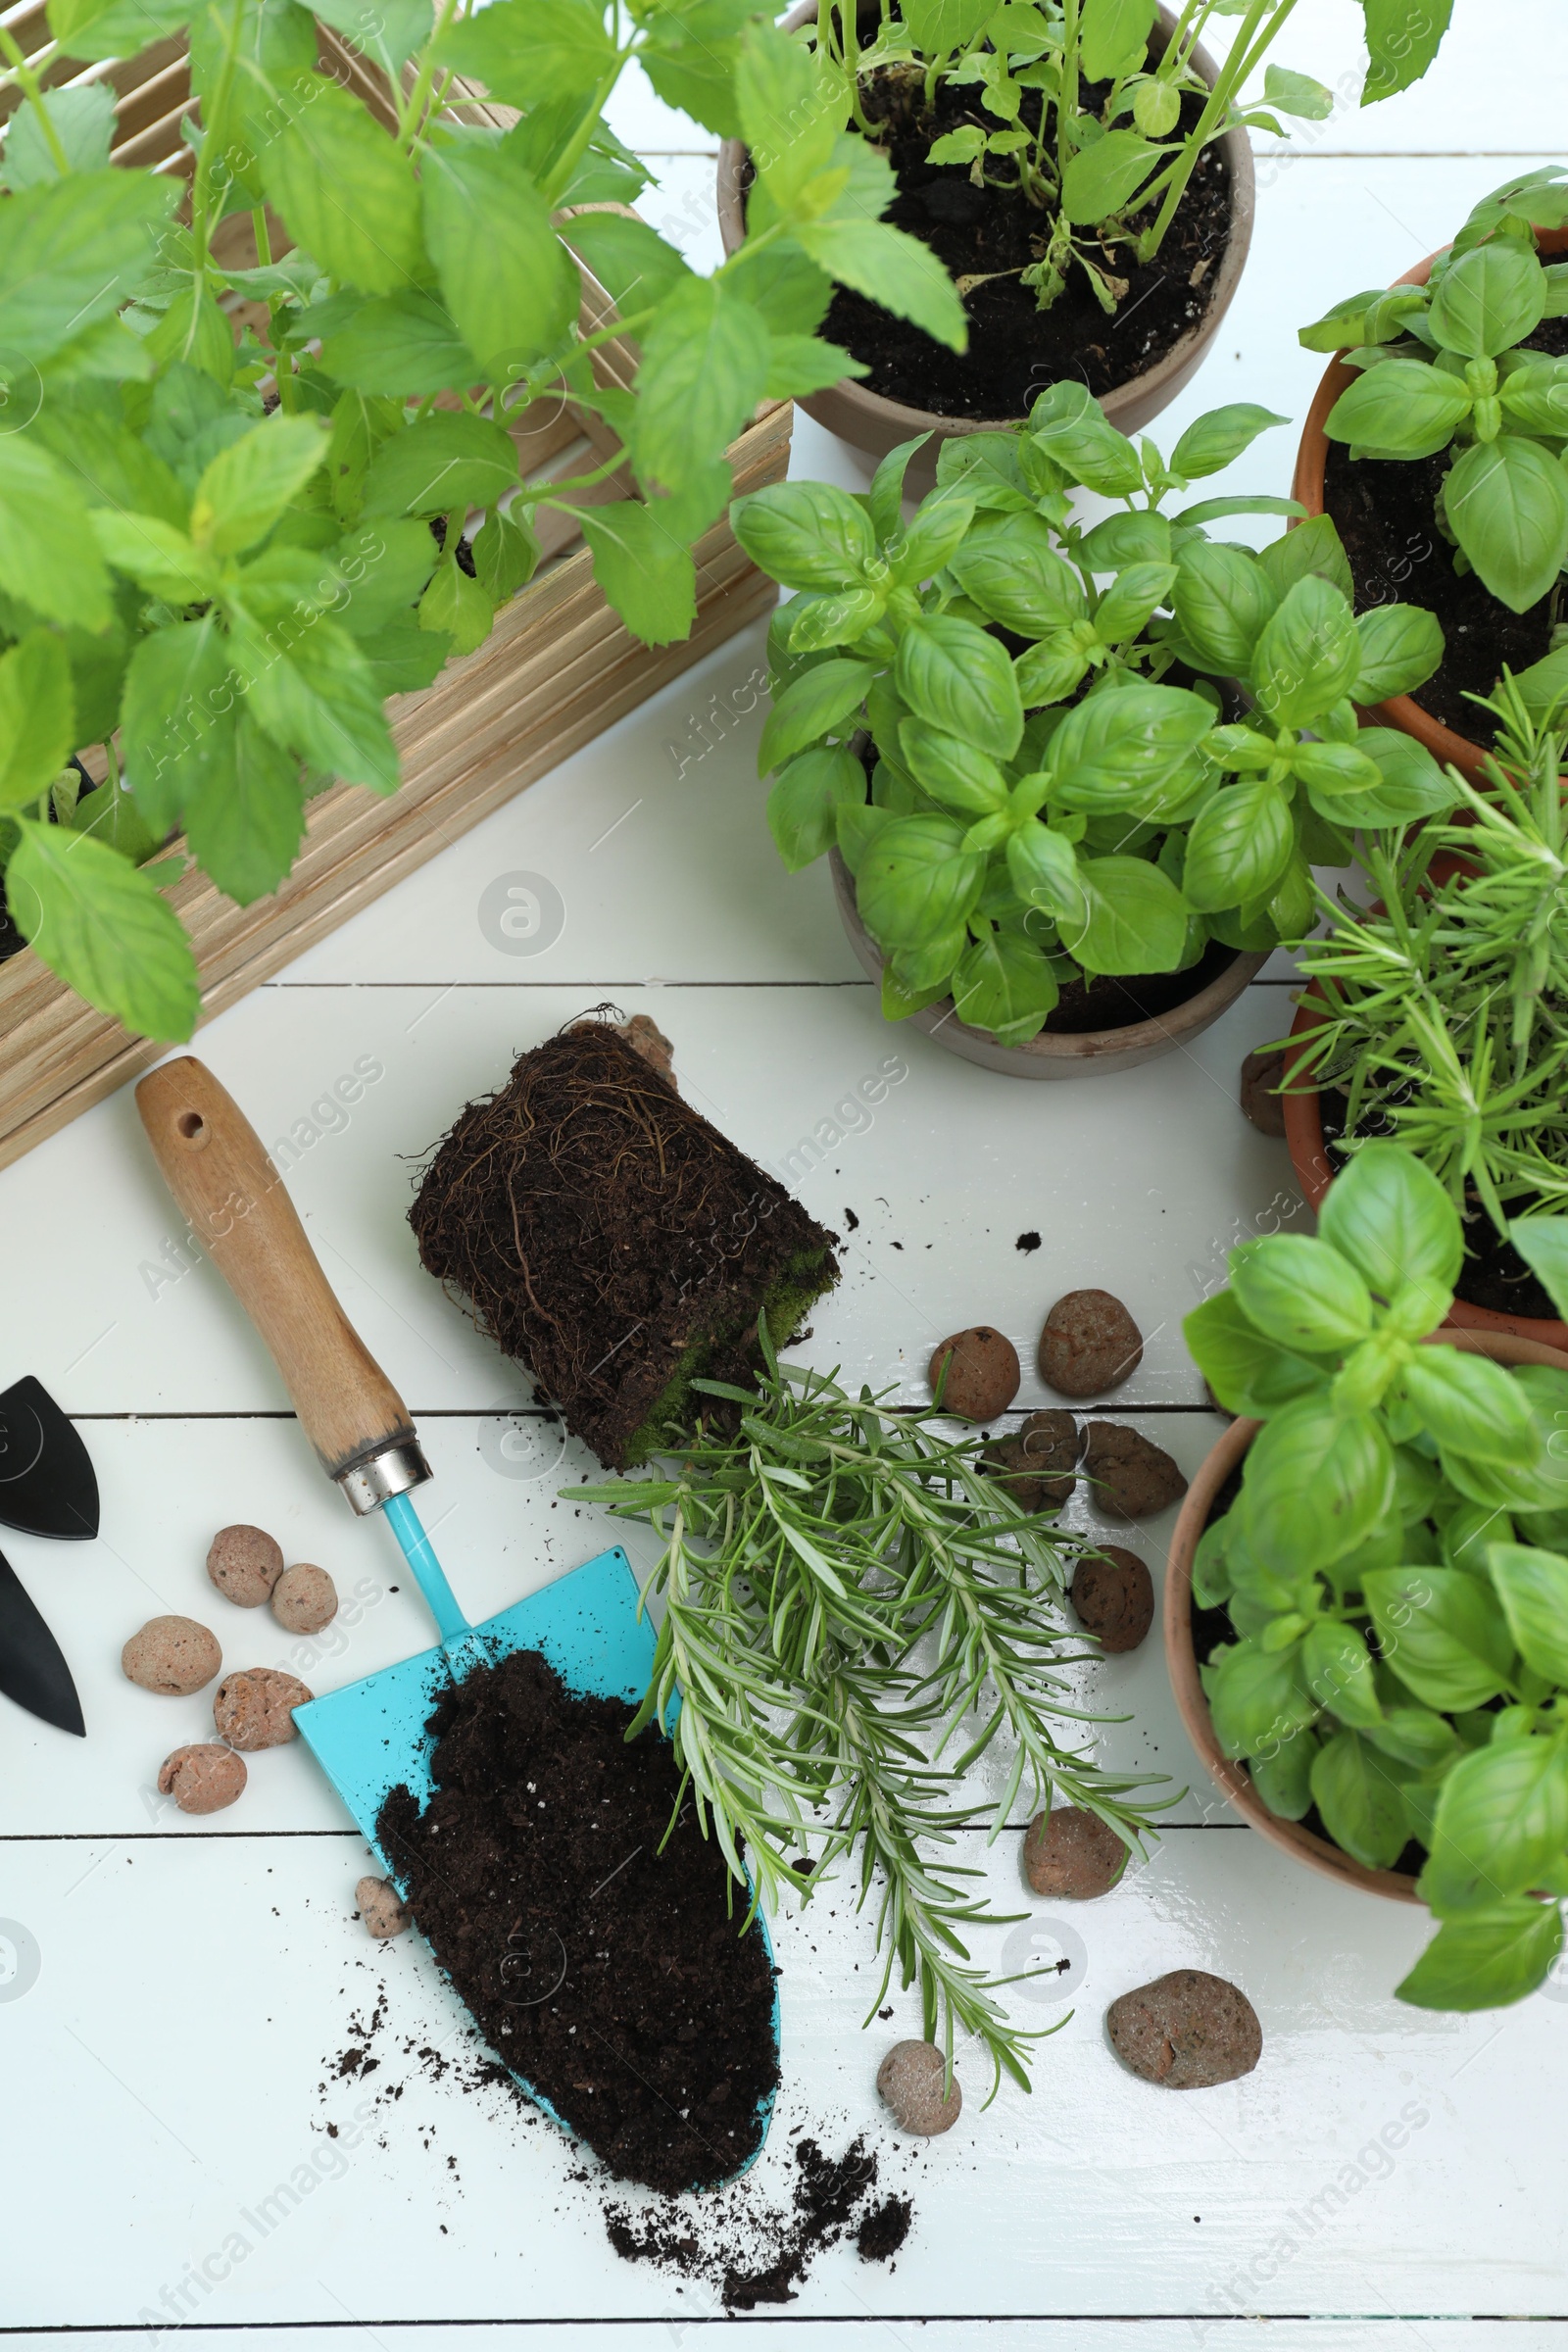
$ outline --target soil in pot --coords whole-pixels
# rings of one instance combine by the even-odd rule
[[[1344,542],[1353,577],[1357,611],[1393,601],[1416,602],[1434,611],[1444,630],[1444,663],[1415,696],[1422,710],[1464,738],[1490,747],[1496,735],[1491,716],[1466,699],[1467,693],[1491,694],[1504,664],[1517,673],[1548,653],[1557,598],[1550,595],[1520,615],[1494,598],[1473,573],[1459,574],[1436,519],[1436,502],[1451,457],[1446,450],[1420,462],[1350,458],[1345,443],[1329,442],[1323,501]],[[1527,341],[1527,347],[1554,356],[1568,355],[1568,319],[1546,319]]]
[[[966,292],[970,349],[960,357],[853,290],[837,288],[822,332],[870,368],[862,386],[891,400],[945,416],[999,419],[1024,416],[1039,394],[1057,379],[1081,379],[1098,398],[1152,368],[1205,316],[1231,232],[1231,172],[1219,144],[1204,150],[1157,256],[1141,265],[1128,244],[1112,244],[1097,256],[1108,273],[1128,283],[1114,315],[1102,311],[1081,267],[1072,268],[1062,296],[1044,313],[1017,273],[1037,260],[1052,220],[1015,190],[971,184],[967,165],[931,165],[926,152],[936,138],[970,122],[996,129],[973,85],[940,88],[929,111],[924,105],[923,76],[905,68],[884,68],[865,79],[861,97],[870,122],[889,125],[883,143],[896,173],[897,194],[885,220],[925,242],[956,279],[975,274],[989,279]],[[1025,91],[1021,126],[1038,128],[1041,95]],[[1183,99],[1182,128],[1196,124],[1202,103],[1195,92]],[[1086,86],[1084,105],[1102,105],[1109,85]]]
[[[714,1841],[704,1838],[689,1803],[669,1830],[682,1781],[668,1742],[651,1729],[626,1742],[633,1710],[622,1701],[571,1694],[542,1655],[526,1650],[475,1669],[438,1700],[431,1716],[433,1794],[424,1810],[407,1786],[390,1792],[377,1822],[378,1839],[404,1883],[415,1919],[492,2048],[536,2088],[613,2174],[671,2194],[730,2176],[756,2152],[764,2130],[758,2109],[778,2083],[773,2027],[774,1978],[760,1926],[738,1933],[745,1906]]]
[[[1510,1242],[1501,1237],[1478,1200],[1472,1196],[1463,1217],[1465,1254],[1455,1287],[1455,1296],[1467,1305],[1501,1314],[1554,1322],[1559,1318],[1550,1297]],[[1341,1148],[1348,1101],[1339,1089],[1325,1089],[1318,1096],[1326,1156],[1337,1171],[1346,1166],[1348,1156]],[[1515,1213],[1525,1214],[1532,1203],[1520,1202]],[[1395,1133],[1391,1124],[1381,1131]]]
[[[1058,1002],[1045,1022],[1046,1033],[1076,1035],[1130,1025],[1170,1013],[1221,978],[1236,960],[1237,951],[1211,940],[1197,962],[1184,970],[1141,975],[1097,975],[1080,977],[1063,985]]]
[[[1200,1665],[1206,1664],[1217,1648],[1238,1639],[1226,1607],[1201,1608],[1194,1596],[1190,1606],[1191,1637],[1195,1655]],[[1242,1485],[1242,1467],[1240,1463],[1218,1490],[1204,1523],[1204,1532],[1228,1513],[1238,1499]],[[1426,1849],[1416,1840],[1410,1839],[1391,1868],[1400,1875],[1417,1878],[1426,1863]],[[1336,1844],[1314,1803],[1298,1825],[1331,1844]],[[1376,1633],[1367,1628],[1368,1645],[1376,1647]],[[1250,1777],[1245,1760],[1235,1768]]]

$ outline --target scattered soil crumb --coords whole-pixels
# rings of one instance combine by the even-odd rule
[[[1042,1237],[1038,1231],[1030,1230],[1018,1235],[1015,1244],[1016,1250],[1023,1253],[1031,1253],[1042,1247]]]

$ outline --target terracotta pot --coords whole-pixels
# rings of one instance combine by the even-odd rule
[[[951,998],[941,1000],[909,1017],[910,1024],[961,1057],[1003,1074],[1027,1079],[1069,1079],[1127,1070],[1178,1049],[1215,1022],[1242,995],[1267,959],[1266,954],[1237,954],[1230,967],[1193,997],[1163,1015],[1105,1029],[1074,1034],[1041,1033],[1022,1047],[1003,1047],[989,1033],[958,1020]],[[870,977],[880,981],[884,957],[858,915],[854,880],[838,850],[829,853],[836,897],[844,926],[859,962]]]
[[[1235,293],[1249,250],[1254,214],[1254,174],[1248,132],[1233,128],[1220,141],[1229,164],[1232,186],[1231,237],[1215,277],[1212,296],[1204,317],[1152,368],[1101,397],[1101,405],[1111,423],[1129,436],[1143,428],[1183,390],[1206,355]],[[911,463],[908,478],[911,488],[929,488],[934,481],[936,457],[942,442],[981,431],[1008,429],[1020,419],[945,416],[882,397],[851,377],[798,402],[798,406],[832,432],[878,460],[901,443],[927,431],[934,437]],[[726,255],[735,252],[745,237],[743,172],[748,154],[742,142],[730,139],[721,146],[717,181],[719,222]],[[817,20],[817,0],[801,0],[782,21],[786,32]],[[1216,69],[1201,46],[1192,52],[1197,70],[1212,83]],[[1165,39],[1174,31],[1176,19],[1161,5],[1157,24]]]
[[[1215,1784],[1233,1807],[1269,1841],[1298,1860],[1345,1884],[1404,1902],[1417,1902],[1413,1879],[1401,1873],[1362,1866],[1327,1838],[1268,1812],[1244,1768],[1224,1755],[1215,1737],[1207,1701],[1200,1685],[1191,1627],[1193,1558],[1217,1494],[1244,1457],[1262,1423],[1245,1418],[1232,1422],[1193,1479],[1179,1514],[1168,1558],[1164,1587],[1163,1623],[1167,1667],[1184,1727]],[[1447,1330],[1427,1343],[1449,1345],[1504,1364],[1543,1363],[1568,1372],[1568,1353],[1503,1333]]]
[[[1310,1208],[1317,1211],[1337,1172],[1327,1156],[1318,1092],[1289,1093],[1283,1096],[1286,1138],[1296,1175]],[[1557,1350],[1568,1350],[1568,1325],[1557,1319],[1503,1314],[1454,1298],[1445,1328],[1506,1337]],[[1321,997],[1314,982],[1305,993],[1292,1026],[1291,1039],[1301,1039],[1321,1019]],[[1301,1044],[1287,1045],[1285,1058],[1286,1077],[1291,1075],[1302,1052]]]
[[[1346,366],[1342,352],[1330,360],[1308,412],[1298,454],[1291,495],[1314,516],[1324,511],[1325,472],[1329,444],[1325,426],[1328,415],[1358,372]],[[1411,696],[1396,696],[1369,709],[1366,714],[1372,721],[1406,732],[1425,747],[1441,764],[1453,764],[1473,785],[1483,783],[1484,749],[1437,720]],[[1548,256],[1568,252],[1567,228],[1537,231],[1538,250]],[[1433,253],[1393,282],[1415,285],[1426,283],[1438,255]]]

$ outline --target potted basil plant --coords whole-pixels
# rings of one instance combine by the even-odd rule
[[[735,534],[760,566],[797,592],[773,624],[776,698],[760,745],[760,771],[777,770],[767,810],[777,846],[793,870],[831,853],[845,922],[891,1018],[911,1018],[953,1051],[1016,1076],[1068,1076],[1132,1065],[1168,1051],[1218,1016],[1281,940],[1299,938],[1314,918],[1308,861],[1343,850],[1340,827],[1446,805],[1452,792],[1421,749],[1392,731],[1369,731],[1358,749],[1351,693],[1427,674],[1442,646],[1428,617],[1396,608],[1355,623],[1337,577],[1344,557],[1322,523],[1289,533],[1259,556],[1207,540],[1209,522],[1289,503],[1239,496],[1162,510],[1166,498],[1224,466],[1276,418],[1240,405],[1198,419],[1165,462],[1150,440],[1135,448],[1079,385],[1056,385],[1036,403],[1028,427],[945,445],[936,488],[904,523],[900,496],[912,446],[884,459],[867,495],[788,482],[736,502]],[[1087,528],[1072,513],[1072,492],[1084,487],[1123,500],[1123,510]],[[1258,715],[1241,717],[1204,670],[1249,680]]]
[[[725,510],[733,482],[722,453],[764,396],[785,397],[841,371],[815,336],[845,236],[868,266],[895,270],[906,243],[832,154],[776,194],[768,222],[710,278],[623,208],[645,175],[606,125],[604,106],[632,64],[721,134],[737,124],[737,89],[765,90],[774,35],[744,0],[706,0],[696,13],[651,0],[629,17],[595,0],[501,0],[476,17],[324,0],[319,21],[367,43],[385,79],[318,71],[318,17],[293,0],[214,11],[163,0],[152,19],[114,0],[50,0],[56,47],[74,60],[111,60],[152,24],[161,37],[188,28],[192,89],[188,220],[178,173],[108,168],[115,108],[109,83],[43,89],[52,49],[0,74],[23,98],[8,126],[0,221],[0,323],[12,397],[0,449],[0,856],[13,930],[91,1004],[153,1040],[188,1037],[200,1009],[196,960],[163,887],[187,856],[242,906],[277,890],[300,850],[308,797],[333,778],[390,794],[400,772],[383,704],[476,647],[538,562],[541,510],[578,510],[600,586],[631,631],[652,645],[684,637],[696,607],[691,542]],[[609,427],[610,453],[567,477],[524,480],[518,436],[564,394]],[[640,354],[634,382],[598,380],[595,355],[630,335]],[[519,114],[510,128],[471,119],[460,74]],[[620,308],[615,321],[584,324],[582,262]],[[236,332],[238,301],[261,322]]]
[[[956,282],[974,332],[969,348],[936,349],[892,304],[872,272],[845,277],[827,330],[862,364],[806,405],[825,425],[877,456],[922,429],[945,435],[1022,417],[1043,382],[1079,378],[1126,430],[1143,426],[1187,383],[1216,334],[1244,267],[1252,220],[1251,128],[1281,135],[1281,115],[1321,121],[1334,110],[1328,88],[1271,60],[1296,0],[1191,0],[1174,12],[1148,0],[1066,0],[1063,6],[982,0],[865,0],[819,15],[815,0],[803,0],[784,24],[812,49],[819,106],[853,126],[878,172],[896,176],[893,219],[927,246]],[[1415,28],[1394,0],[1363,0],[1370,64],[1363,105],[1414,82],[1435,56],[1449,11],[1429,10]],[[778,164],[776,136],[760,146],[750,132],[724,149],[719,168],[720,220],[727,245],[737,245]],[[1240,16],[1221,64],[1200,46],[1210,19]]]
[[[1568,248],[1568,170],[1550,165],[1513,179],[1478,204],[1452,243],[1391,287],[1348,296],[1298,335],[1304,348],[1333,354],[1304,427],[1294,488],[1307,510],[1333,514],[1350,555],[1358,606],[1377,604],[1419,566],[1423,601],[1440,615],[1448,647],[1445,662],[1420,698],[1395,697],[1380,714],[1480,782],[1485,750],[1495,740],[1484,703],[1506,666],[1539,716],[1568,685],[1568,657],[1556,658],[1554,635],[1568,552],[1568,477],[1560,459],[1568,438],[1568,262],[1548,258]]]
[[[1468,2011],[1514,2002],[1543,1983],[1563,1945],[1559,1900],[1568,1890],[1568,1468],[1560,1438],[1568,1410],[1568,1355],[1500,1335],[1439,1333],[1464,1248],[1457,1210],[1436,1177],[1398,1145],[1370,1143],[1324,1200],[1317,1238],[1275,1235],[1232,1252],[1230,1285],[1186,1318],[1187,1341],[1218,1400],[1239,1415],[1190,1489],[1174,1540],[1164,1597],[1167,1654],[1179,1706],[1196,1746],[1226,1794],[1276,1845],[1346,1882],[1427,1904],[1437,1933],[1396,1991],[1419,2007]],[[1568,1218],[1520,1219],[1514,1237],[1568,1310]]]

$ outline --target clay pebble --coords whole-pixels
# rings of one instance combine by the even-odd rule
[[[1146,1562],[1137,1554],[1119,1545],[1102,1545],[1079,1559],[1069,1590],[1072,1606],[1087,1631],[1096,1637],[1106,1653],[1119,1654],[1133,1650],[1145,1641],[1153,1620],[1154,1602],[1152,1580]]]
[[[1132,2072],[1151,2082],[1175,2089],[1213,2086],[1242,2077],[1255,2069],[1262,2051],[1261,2026],[1251,2003],[1237,1986],[1204,1971],[1179,1969],[1117,1998],[1106,2012],[1107,2033],[1117,2055]]]
[[[1103,1290],[1088,1289],[1067,1293],[1052,1306],[1042,1330],[1038,1352],[1039,1368],[1046,1383],[1062,1395],[1081,1397],[1098,1396],[1122,1385],[1142,1361],[1143,1338],[1139,1328],[1122,1302]]]
[[[221,1648],[213,1634],[199,1622],[180,1615],[162,1615],[147,1622],[123,1643],[121,1663],[126,1678],[142,1689],[161,1694],[187,1695],[201,1689],[219,1673],[221,1663]]]
[[[279,1624],[292,1633],[309,1634],[321,1630],[337,1614],[338,1598],[333,1581],[325,1571],[313,1564],[301,1563],[288,1567],[274,1586],[270,1596],[272,1613]]]
[[[268,1600],[284,1567],[283,1554],[274,1540],[260,1528],[240,1523],[221,1529],[214,1539],[207,1556],[207,1572],[214,1586],[229,1599],[242,1607],[258,1607]]]
[[[1155,1515],[1180,1499],[1187,1490],[1187,1481],[1169,1454],[1127,1426],[1095,1420],[1087,1425],[1084,1468],[1095,1503],[1109,1516],[1130,1520]]]
[[[1076,1900],[1092,1899],[1110,1890],[1123,1876],[1130,1850],[1114,1831],[1087,1809],[1061,1805],[1034,1817],[1023,1840],[1023,1866],[1029,1885],[1039,1894]]]
[[[900,2129],[913,2134],[929,2136],[946,2132],[956,2122],[962,2106],[961,2090],[956,2075],[944,2097],[945,2061],[942,2052],[931,2042],[910,2039],[896,2043],[883,2059],[877,2073],[877,2088]]]
[[[991,1440],[984,1449],[987,1460],[1021,1509],[1032,1512],[1068,1500],[1076,1484],[1076,1463],[1082,1443],[1073,1414],[1059,1408],[1032,1413],[1011,1436]]]
[[[171,1753],[159,1770],[157,1786],[161,1793],[172,1796],[177,1807],[188,1814],[205,1815],[223,1809],[235,1802],[246,1787],[248,1772],[242,1758],[228,1747],[217,1742],[183,1745]]]
[[[214,1703],[214,1723],[220,1738],[234,1748],[248,1752],[283,1743],[296,1737],[291,1710],[312,1700],[313,1692],[295,1677],[278,1669],[257,1668],[230,1673],[219,1687]]]
[[[1245,1116],[1260,1133],[1275,1138],[1284,1138],[1286,1131],[1283,1100],[1276,1091],[1283,1080],[1285,1057],[1283,1049],[1277,1048],[1270,1051],[1250,1053],[1242,1061],[1239,1092],[1240,1105]]]
[[[1021,1369],[1015,1348],[1005,1336],[990,1327],[979,1326],[953,1335],[939,1344],[930,1360],[928,1376],[934,1396],[940,1391],[941,1409],[976,1424],[994,1420],[1013,1403],[1021,1382]]]
[[[373,1939],[386,1939],[406,1932],[410,1925],[410,1916],[391,1882],[368,1874],[358,1882],[355,1890],[355,1903],[364,1925]]]

